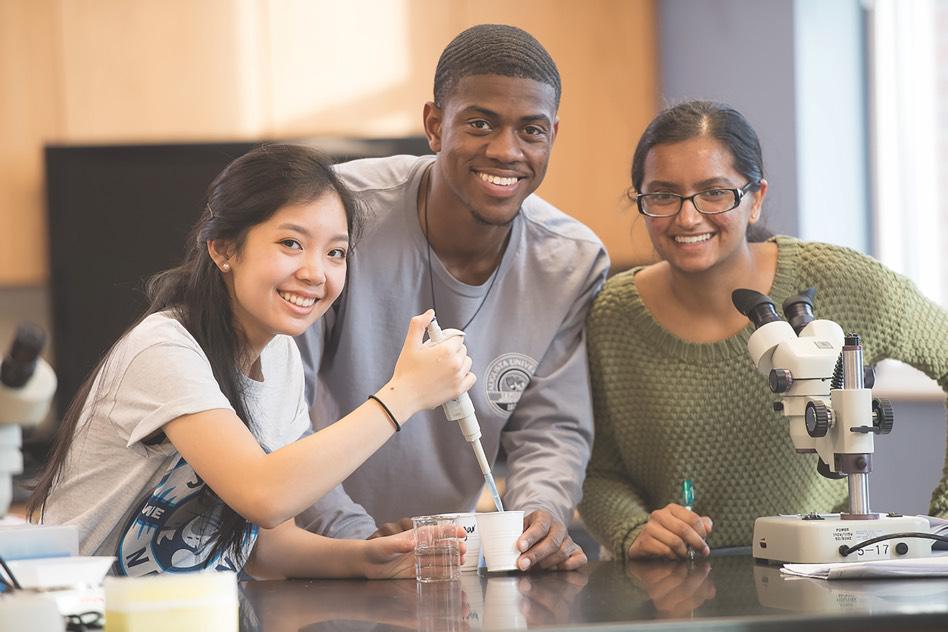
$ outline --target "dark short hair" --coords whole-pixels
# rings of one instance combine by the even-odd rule
[[[443,51],[436,67],[434,82],[434,102],[440,108],[462,78],[472,75],[498,75],[535,80],[553,87],[555,94],[555,107],[558,108],[561,92],[561,79],[555,63],[550,55],[534,37],[525,31],[513,26],[497,24],[480,24],[467,29],[455,37]]]
[[[669,107],[658,114],[650,123],[640,138],[634,153],[631,170],[632,187],[637,192],[642,192],[646,157],[654,146],[679,142],[702,136],[714,138],[723,144],[732,156],[734,168],[750,181],[756,183],[764,178],[764,172],[762,152],[758,137],[752,126],[740,112],[725,104],[700,100],[691,100]],[[749,241],[763,241],[771,234],[761,226],[753,226],[748,235]]]
[[[735,169],[749,180],[756,182],[764,178],[762,151],[757,134],[743,115],[729,106],[711,101],[691,100],[665,109],[652,120],[640,138],[633,157],[631,175],[633,188],[640,193],[644,177],[644,163],[649,151],[656,145],[675,143],[701,136],[708,136],[723,143],[733,157]]]

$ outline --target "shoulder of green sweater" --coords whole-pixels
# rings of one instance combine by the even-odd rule
[[[778,235],[769,239],[778,245],[780,256],[800,258],[800,262],[823,259],[848,262],[853,261],[864,261],[880,265],[875,259],[863,253],[849,247],[817,241],[805,241],[792,236]]]
[[[873,257],[848,247],[816,241],[805,241],[792,237],[780,235],[772,238],[778,245],[780,256],[788,259],[789,267],[805,279],[815,281],[831,286],[837,284],[864,291],[878,291],[883,289],[916,292],[914,285],[910,280],[888,268]]]
[[[637,267],[612,276],[606,281],[593,303],[588,319],[589,323],[593,323],[598,319],[605,316],[616,308],[627,306],[637,292],[635,288],[634,274],[642,268]]]
[[[613,275],[606,281],[600,294],[614,294],[623,292],[627,292],[630,286],[634,286],[634,275],[645,267],[643,266],[638,266]]]
[[[940,347],[938,330],[946,320],[946,314],[922,294],[912,281],[890,269],[875,259],[850,248],[818,242],[804,242],[791,238],[777,238],[777,244],[789,244],[798,250],[797,265],[791,266],[792,290],[798,291],[807,287],[815,287],[817,291],[814,309],[818,316],[836,321],[845,329],[863,333],[866,354],[874,362],[884,358],[894,358],[910,363],[921,361],[918,355],[920,348],[930,355],[933,348]]]

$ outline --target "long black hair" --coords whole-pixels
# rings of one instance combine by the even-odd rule
[[[240,252],[250,228],[266,221],[283,206],[311,202],[328,193],[337,194],[344,206],[351,243],[356,240],[360,225],[357,201],[335,174],[327,157],[309,147],[289,144],[270,144],[256,148],[230,163],[210,184],[205,207],[188,240],[183,261],[179,266],[155,275],[145,283],[149,305],[136,324],[152,313],[168,311],[184,326],[204,350],[218,384],[239,417],[252,432],[254,427],[244,395],[238,369],[246,348],[242,332],[235,326],[230,296],[221,272],[208,253],[208,241],[223,240]],[[100,374],[112,352],[111,348],[80,388],[67,410],[54,439],[50,458],[35,485],[27,509],[30,518],[42,510],[51,491],[60,478],[83,412],[89,407],[88,419],[96,402],[88,402],[95,378]],[[243,556],[242,545],[252,525],[220,499],[206,484],[204,490],[222,509],[220,525],[214,525],[219,535],[208,561],[228,551],[238,563]]]
[[[733,158],[734,168],[751,182],[758,182],[764,178],[764,172],[762,152],[758,137],[752,126],[742,114],[729,106],[711,101],[691,100],[665,109],[654,118],[643,133],[634,152],[631,170],[632,187],[637,192],[642,192],[646,157],[653,146],[679,142],[702,136],[716,139],[725,146]],[[773,235],[758,223],[749,226],[747,232],[748,241],[755,242],[765,241]]]

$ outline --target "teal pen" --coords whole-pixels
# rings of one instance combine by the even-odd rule
[[[690,479],[686,479],[682,481],[682,505],[691,512],[694,503],[694,490],[693,481]],[[695,560],[695,552],[691,546],[687,546],[687,556],[690,561]]]

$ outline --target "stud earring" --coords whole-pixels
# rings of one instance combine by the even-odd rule
[[[224,273],[229,273],[231,269],[231,267],[229,263],[223,263],[221,266],[221,271]]]

